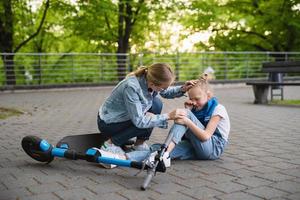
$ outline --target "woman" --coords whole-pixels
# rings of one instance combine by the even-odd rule
[[[157,96],[158,92],[163,98],[170,98],[181,97],[189,88],[193,86],[193,81],[186,82],[183,86],[169,87],[174,81],[175,77],[174,73],[168,64],[162,63],[155,63],[148,67],[141,67],[131,73],[114,88],[111,94],[100,107],[98,117],[98,127],[101,133],[107,139],[101,149],[115,153],[122,153],[122,149],[119,147],[124,144],[131,138],[135,137],[137,138],[134,145],[134,150],[148,150],[149,148],[145,141],[148,140],[154,127],[167,128],[168,120],[172,120],[183,114],[176,110],[170,113],[160,114],[162,109],[162,102]]]

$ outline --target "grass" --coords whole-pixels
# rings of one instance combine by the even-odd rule
[[[289,105],[296,106],[300,106],[300,100],[274,100],[270,102],[271,104],[276,105]]]
[[[24,113],[20,111],[12,108],[8,108],[0,107],[0,120],[5,119],[9,117],[16,116],[23,114]]]

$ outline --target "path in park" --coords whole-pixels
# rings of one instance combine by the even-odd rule
[[[240,85],[230,86],[215,86],[215,93],[228,110],[231,120],[230,144],[221,158],[215,161],[175,161],[165,174],[159,173],[154,178],[148,190],[143,192],[139,189],[143,181],[145,173],[133,176],[138,170],[120,167],[110,170],[104,169],[95,164],[79,161],[73,161],[62,159],[56,159],[49,165],[42,164],[33,160],[24,153],[20,144],[22,138],[27,135],[33,134],[43,138],[54,144],[64,136],[97,132],[96,117],[99,106],[110,93],[113,87],[104,87],[10,92],[0,92],[0,106],[20,109],[25,112],[21,116],[0,120],[0,200],[9,200],[16,199],[27,200],[37,199],[50,200],[103,199],[110,200],[135,199],[163,200],[173,199],[189,200],[196,199],[289,199],[300,200],[300,108],[262,105],[254,105],[252,88]],[[300,92],[299,87],[285,87],[285,98],[300,99]],[[167,130],[155,129],[152,137],[149,143],[162,142],[167,134]],[[164,112],[182,106],[183,98],[174,100],[165,100]]]

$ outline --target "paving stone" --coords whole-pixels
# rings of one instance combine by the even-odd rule
[[[58,196],[52,193],[44,193],[46,194],[42,194],[27,196],[21,197],[20,200],[61,200]]]
[[[287,199],[292,200],[299,200],[300,198],[300,192],[295,192],[297,193],[291,194],[286,196]]]
[[[207,187],[209,187],[225,193],[230,193],[234,192],[241,191],[247,188],[247,187],[237,183],[231,182],[225,182],[227,183],[222,183],[212,184]]]
[[[83,200],[81,199],[92,200],[97,199],[97,198],[96,194],[85,188],[77,188],[75,189],[67,190],[54,192],[54,193],[59,199],[64,200]]]
[[[26,155],[19,144],[24,136],[32,134],[42,138],[54,145],[64,136],[98,132],[96,118],[99,107],[106,97],[111,93],[112,87],[83,88],[64,90],[47,90],[16,92],[0,92],[0,98],[1,106],[18,108],[24,110],[26,114],[0,121],[0,199],[10,200],[14,199],[81,199],[121,199],[150,199],[207,199],[269,199],[299,199],[300,171],[300,154],[299,150],[300,140],[300,125],[298,121],[300,117],[299,109],[291,107],[256,105],[252,104],[253,94],[251,87],[236,86],[216,88],[215,93],[221,103],[227,107],[231,121],[231,131],[227,148],[219,160],[209,161],[174,161],[166,173],[157,173],[150,185],[149,189],[143,192],[139,189],[143,181],[145,173],[134,176],[138,170],[120,167],[110,170],[101,168],[97,165],[83,161],[74,161],[62,159],[56,159],[48,165],[35,161]],[[171,121],[167,130],[155,128],[149,143],[162,142],[171,126]],[[183,99],[164,100],[163,113],[182,106]],[[300,99],[300,94],[296,87],[285,87],[285,98]]]
[[[109,183],[94,185],[87,185],[86,188],[93,192],[93,193],[97,195],[97,194],[106,193],[114,192],[123,190],[126,188],[121,185],[113,182],[109,182]]]
[[[242,184],[246,186],[252,187],[256,187],[260,186],[269,185],[273,183],[274,182],[270,181],[257,177],[246,177],[244,178],[243,178],[235,180],[236,183],[238,183]]]
[[[277,182],[281,181],[294,179],[294,177],[292,176],[286,175],[276,172],[270,172],[272,173],[268,173],[256,175],[257,177],[261,178],[275,182]]]
[[[203,180],[204,179],[211,181],[215,183],[225,182],[229,182],[233,180],[235,180],[238,178],[227,174],[222,174],[222,173],[220,174],[216,174],[203,176]]]
[[[50,193],[53,192],[59,191],[63,191],[67,189],[64,185],[57,183],[52,183],[50,184],[42,184],[40,185],[27,187],[30,192],[34,194]]]
[[[264,199],[270,199],[276,197],[283,197],[289,195],[287,194],[289,193],[278,190],[275,189],[267,186],[262,186],[264,187],[259,187],[247,190],[244,191],[246,192],[255,195]]]
[[[261,198],[244,192],[237,192],[233,193],[227,194],[217,196],[218,199],[227,200],[261,200]]]
[[[25,196],[29,196],[33,194],[26,188],[24,186],[23,188],[19,188],[7,190],[0,191],[0,200],[15,199],[21,198]]]
[[[281,189],[279,190],[285,191],[291,193],[295,193],[300,191],[300,184],[297,182],[286,180],[284,181],[279,182],[269,185],[272,186],[274,188]]]
[[[167,194],[169,193],[159,194],[155,194],[149,197],[147,197],[151,200],[173,200],[177,199],[184,200],[195,200],[195,198],[179,192],[175,192],[177,193],[173,193]],[[142,196],[141,199],[143,198]],[[208,199],[210,199],[209,197]],[[213,199],[212,197],[211,199]]]
[[[209,188],[204,186],[204,187],[195,188],[191,189],[186,189],[181,191],[181,193],[195,198],[198,199],[206,199],[208,198],[217,196],[223,194],[223,193],[214,189]]]

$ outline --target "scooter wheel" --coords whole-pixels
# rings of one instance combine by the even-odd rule
[[[40,162],[45,162],[50,163],[54,158],[51,154],[52,146],[50,145],[49,149],[46,151],[42,151],[40,147],[40,144],[42,140],[41,138],[34,136],[27,136],[22,139],[22,147],[25,152],[32,158]]]

